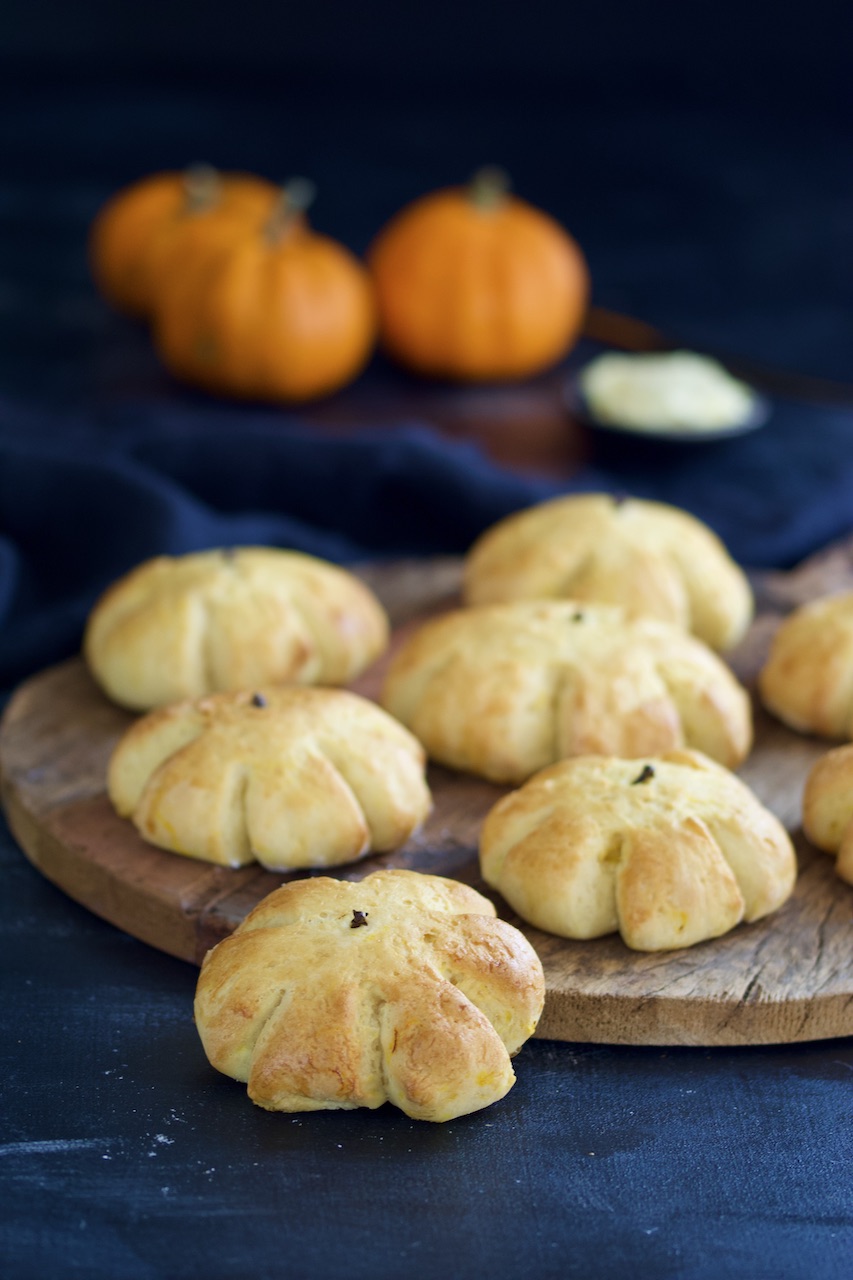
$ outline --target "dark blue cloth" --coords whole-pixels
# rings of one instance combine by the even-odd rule
[[[252,0],[241,24],[197,21],[196,5],[172,4],[165,29],[135,6],[13,3],[0,16],[0,99],[13,126],[0,133],[0,394],[16,400],[0,406],[0,687],[75,649],[88,608],[103,585],[148,555],[230,542],[273,542],[343,561],[411,553],[462,552],[490,521],[567,486],[501,470],[472,448],[443,439],[425,420],[334,440],[280,413],[184,403],[157,362],[146,330],[114,315],[95,292],[86,262],[86,237],[95,212],[118,187],[147,173],[203,160],[276,178],[304,172],[318,182],[314,226],[360,253],[403,203],[495,161],[509,169],[517,192],[557,217],[576,235],[590,263],[595,302],[654,322],[681,344],[850,383],[853,322],[850,234],[849,98],[837,23],[773,20],[773,41],[750,39],[765,25],[728,0],[701,36],[673,0],[651,25],[624,2],[582,12],[540,0],[518,18],[517,5],[474,4],[460,27],[456,6],[442,2],[416,23],[396,5],[362,10],[334,2],[293,14]],[[853,412],[785,403],[758,436],[699,451],[596,454],[570,487],[627,491],[683,505],[719,530],[738,559],[750,565],[789,565],[853,526],[851,491]],[[39,397],[70,406],[66,412],[34,409]],[[792,95],[792,57],[801,98]]]
[[[9,404],[0,406],[0,687],[76,650],[90,605],[109,582],[149,556],[222,545],[263,544],[291,547],[343,563],[372,558],[464,552],[482,529],[512,511],[563,491],[604,490],[663,500],[690,510],[718,532],[741,564],[786,567],[853,528],[853,410],[777,402],[770,424],[753,435],[710,445],[615,451],[594,458],[568,483],[503,469],[470,444],[445,439],[428,425],[411,423],[338,437],[270,410],[210,406],[128,405],[77,416]]]

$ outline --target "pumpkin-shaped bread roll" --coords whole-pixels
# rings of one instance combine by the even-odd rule
[[[634,757],[690,746],[733,768],[742,761],[750,749],[752,731],[750,698],[725,665],[706,645],[676,628],[646,617],[631,617],[617,607],[564,601],[519,603],[456,611],[426,623],[404,644],[390,664],[381,703],[416,735],[434,761],[502,783],[517,783],[562,757],[592,753]]]
[[[264,899],[231,935],[205,956],[198,981],[194,1016],[208,1060],[218,1070],[248,1084],[249,1098],[267,1110],[292,1111],[379,1106],[389,1100],[413,1118],[442,1122],[484,1107],[503,1097],[516,1081],[510,1059],[534,1032],[544,1002],[544,977],[538,956],[519,930],[495,918],[494,906],[472,888],[448,879],[400,870],[378,871],[357,883],[321,877],[288,883]]]
[[[759,674],[758,689],[764,706],[794,730],[834,738],[853,738],[853,591],[821,598],[798,608],[781,623],[773,639],[768,658]]]
[[[706,525],[679,508],[642,500],[618,501],[602,493],[558,498],[511,515],[483,533],[467,555],[464,567],[464,597],[472,605],[527,599],[567,598],[620,605],[688,630],[716,650],[730,649],[742,638],[753,616],[753,596],[747,579],[718,538]]]
[[[153,711],[135,722],[119,741],[108,766],[108,793],[118,814],[130,818],[146,841],[177,853],[233,867],[256,861],[273,870],[326,867],[401,846],[428,815],[432,800],[424,777],[424,751],[411,734],[373,703],[344,690],[267,687],[260,691],[216,694]]]
[[[853,743],[829,751],[814,764],[807,777],[803,795],[803,829],[808,840],[822,851],[837,855],[835,866],[838,876],[853,885]]]
[[[797,873],[793,846],[783,826],[735,775],[696,752],[674,752],[643,762],[591,756],[564,761],[545,770],[497,803],[487,817],[482,830],[480,853],[482,875],[525,920],[539,928],[569,938],[588,939],[618,931],[627,945],[637,950],[656,951],[688,946],[723,934],[742,921],[754,921],[778,909],[791,894]]]
[[[269,548],[246,548],[195,553],[176,558],[158,557],[143,564],[110,587],[91,612],[84,639],[84,654],[94,678],[113,701],[137,711],[208,693],[272,683],[343,685],[355,677],[386,648],[389,623],[382,607],[364,583],[340,567],[300,553]]]

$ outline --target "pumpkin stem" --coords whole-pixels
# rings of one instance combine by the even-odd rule
[[[219,201],[221,194],[221,179],[218,171],[211,165],[201,163],[190,166],[183,175],[186,207],[187,212],[194,213],[210,208]]]
[[[285,183],[266,228],[266,236],[270,243],[275,244],[290,233],[316,198],[316,185],[309,179],[302,177],[296,177]]]
[[[502,168],[495,166],[486,166],[476,172],[470,181],[468,188],[468,194],[473,204],[483,211],[490,211],[499,207],[507,197],[511,184],[509,176]]]

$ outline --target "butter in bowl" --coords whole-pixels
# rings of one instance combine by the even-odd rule
[[[580,369],[569,391],[570,408],[590,427],[629,436],[681,443],[707,442],[744,434],[764,425],[770,414],[769,401],[744,382],[732,376],[717,360],[687,350],[634,354],[607,352]]]

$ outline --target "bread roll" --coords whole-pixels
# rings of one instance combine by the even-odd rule
[[[90,615],[84,639],[84,655],[94,678],[113,701],[134,710],[146,710],[185,698],[272,683],[342,685],[356,677],[388,645],[388,621],[383,609],[366,585],[342,568],[300,553],[268,548],[244,548],[196,553],[176,558],[158,557],[136,568],[106,591]]]
[[[646,617],[631,617],[616,607],[564,601],[487,606],[453,612],[426,623],[404,644],[390,664],[381,703],[420,739],[432,760],[502,783],[519,783],[538,770],[564,757],[592,753],[636,757],[691,745],[731,768],[742,762],[751,745],[751,707],[748,696],[722,661],[700,641],[673,627]]]
[[[853,738],[853,592],[844,592],[816,600],[798,608],[781,623],[773,639],[768,658],[759,674],[758,685],[760,697],[766,708],[795,730],[833,738]]]
[[[273,870],[328,867],[401,846],[424,820],[432,803],[424,775],[424,752],[412,735],[373,703],[344,690],[268,687],[256,692],[223,693],[153,711],[133,724],[117,745],[108,767],[108,792],[117,813],[131,819],[145,840],[179,854],[233,867],[256,861]]]
[[[704,524],[685,511],[667,505],[634,499],[619,502],[605,494],[590,494],[558,498],[511,515],[482,534],[465,559],[464,598],[471,605],[540,598],[567,598],[620,605],[688,630],[716,650],[730,649],[744,636],[753,615],[753,596],[746,576],[729,555],[719,538]]]
[[[541,929],[569,938],[588,939],[618,931],[627,945],[641,951],[657,951],[685,947],[723,934],[742,921],[754,921],[778,909],[789,896],[795,883],[796,861],[791,841],[782,825],[733,774],[696,752],[674,752],[641,762],[592,755],[565,761],[545,770],[497,803],[484,822],[480,848],[481,871],[487,883],[497,889],[522,918]]]
[[[830,750],[814,764],[807,777],[803,797],[803,829],[809,841],[824,852],[836,855],[836,873],[847,882],[853,885],[853,743]]]
[[[483,1108],[503,1097],[516,1081],[510,1059],[534,1031],[544,1003],[544,978],[538,957],[520,932],[496,918],[493,904],[469,887],[446,879],[402,870],[378,871],[357,884],[320,877],[288,883],[261,902],[232,935],[209,952],[201,968],[195,1002],[195,1020],[207,1055],[214,1068],[247,1083],[250,1099],[268,1110],[291,1111],[379,1106],[388,1100],[416,1119],[443,1121]]]

